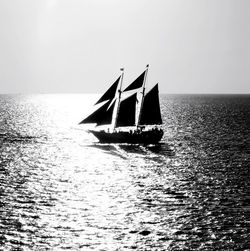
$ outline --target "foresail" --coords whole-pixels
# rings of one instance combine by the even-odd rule
[[[108,125],[112,123],[112,117],[115,104],[115,102],[112,103],[111,101],[112,105],[111,103],[109,106],[103,114],[101,118],[97,123],[97,126],[104,125]]]
[[[109,102],[107,102],[91,114],[86,118],[79,123],[80,124],[85,124],[94,123],[98,125],[110,124],[112,119],[112,114],[114,107],[114,102],[112,105],[110,100]]]
[[[114,98],[116,93],[117,87],[119,83],[121,76],[119,76],[119,77],[113,84],[102,96],[96,103],[97,104],[98,104],[104,101],[111,100]]]
[[[161,112],[160,110],[159,97],[158,84],[157,84],[145,95],[143,103],[139,125],[147,125],[162,124]]]
[[[138,78],[131,83],[128,87],[123,90],[123,92],[124,92],[136,89],[141,88],[143,84],[146,70],[138,77]]]
[[[128,126],[134,126],[135,124],[136,105],[137,99],[137,94],[135,93],[126,99],[121,101],[117,121],[117,127]]]

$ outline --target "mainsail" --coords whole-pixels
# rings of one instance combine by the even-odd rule
[[[100,103],[104,101],[111,100],[114,98],[116,93],[117,87],[119,83],[121,76],[118,77],[118,78],[113,84],[102,96],[96,103],[95,105]]]
[[[138,78],[131,83],[128,87],[123,90],[123,92],[124,92],[136,89],[141,88],[144,82],[144,76],[145,78],[146,69]]]
[[[160,109],[158,89],[158,84],[157,84],[145,95],[143,104],[141,114],[140,120],[138,124],[141,125],[147,125],[162,124],[161,112]]]
[[[110,124],[112,119],[112,115],[114,107],[114,101],[112,105],[112,100],[111,100],[107,102],[91,114],[86,118],[79,123],[80,124],[95,123],[98,125]]]
[[[117,127],[126,126],[133,126],[135,125],[135,121],[136,107],[137,97],[136,93],[121,101],[117,121]]]

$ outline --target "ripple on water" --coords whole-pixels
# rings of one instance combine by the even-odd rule
[[[115,145],[93,143],[94,138],[76,126],[80,114],[76,107],[84,107],[81,102],[87,102],[82,96],[40,95],[42,96],[25,96],[10,99],[0,98],[0,151],[0,244],[4,250],[49,250],[53,249],[84,250],[131,250],[212,250],[216,249],[243,250],[248,248],[249,224],[249,178],[250,141],[249,132],[249,97],[161,96],[165,135],[161,144],[149,146],[133,145]]]

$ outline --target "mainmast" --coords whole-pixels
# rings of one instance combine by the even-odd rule
[[[115,105],[114,113],[114,117],[112,121],[112,124],[111,129],[114,130],[117,126],[117,122],[118,116],[120,105],[121,96],[122,90],[121,92],[123,79],[124,73],[124,68],[119,69],[121,70],[121,74],[120,85],[118,91],[118,98]]]
[[[144,100],[145,92],[145,88],[147,75],[149,66],[149,64],[147,64],[145,74],[143,83],[142,92],[141,102],[139,108],[138,121],[137,119],[136,126],[138,127],[140,123],[141,118],[141,114]]]

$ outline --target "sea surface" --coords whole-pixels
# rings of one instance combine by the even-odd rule
[[[250,250],[250,95],[244,95],[160,95],[163,120],[164,137],[159,145],[151,145],[101,144],[78,123],[92,111],[92,105],[99,96],[83,94],[52,94],[50,95],[0,95],[0,250],[163,250]]]

